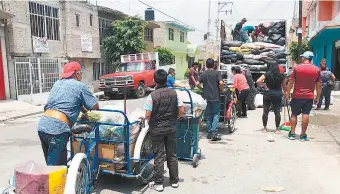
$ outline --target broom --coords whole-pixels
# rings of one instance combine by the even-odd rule
[[[290,116],[290,112],[288,102],[288,100],[285,100],[284,113],[284,123],[280,125],[282,126],[279,127],[279,130],[286,131],[290,131],[291,129]],[[287,123],[286,119],[286,107],[287,109],[289,120]]]

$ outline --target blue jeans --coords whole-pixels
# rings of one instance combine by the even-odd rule
[[[317,108],[321,108],[322,102],[324,97],[325,99],[325,108],[329,108],[330,102],[331,93],[332,89],[331,87],[326,87],[328,86],[324,87],[323,86],[320,98],[318,103]]]
[[[70,135],[70,133],[64,133],[57,135],[48,134],[43,132],[38,131],[38,133],[41,143],[46,163],[49,166],[54,166],[67,165],[67,145]]]
[[[217,133],[217,129],[219,121],[220,113],[220,102],[218,101],[208,101],[207,104],[206,112],[207,120],[207,132],[210,133]]]

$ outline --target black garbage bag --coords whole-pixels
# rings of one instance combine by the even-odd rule
[[[244,42],[238,41],[225,41],[221,44],[224,46],[233,47],[240,47],[243,43]]]
[[[229,50],[229,47],[227,46],[222,46],[222,50]]]
[[[274,41],[278,41],[282,36],[281,34],[272,34],[270,37],[270,39]]]
[[[221,59],[221,62],[225,64],[231,64],[231,59]]]
[[[281,37],[277,42],[278,45],[283,46],[286,44],[286,40],[285,37]]]
[[[256,50],[252,50],[251,53],[251,54],[255,55],[259,55],[261,53],[259,49],[254,49]]]
[[[251,65],[262,65],[265,63],[263,61],[252,59],[245,59],[242,61],[246,64]]]
[[[260,49],[259,51],[260,53],[269,52],[273,50],[269,48],[268,48],[263,48],[265,49]]]
[[[269,28],[268,34],[271,35],[276,34],[280,34],[281,32],[279,29],[275,28],[271,28],[270,30]]]
[[[243,60],[238,60],[237,59],[236,64],[243,64],[244,63]]]
[[[278,63],[281,64],[286,64],[287,60],[284,58],[280,59],[278,59]]]
[[[232,59],[231,57],[231,63],[236,63],[237,62],[237,58],[233,57]]]
[[[271,43],[273,43],[273,41],[267,36],[264,37],[264,42]]]
[[[236,56],[237,60],[243,60],[244,56],[243,58],[243,54],[239,53],[236,53]]]
[[[275,53],[274,56],[274,58],[279,59],[286,58],[287,55],[283,52],[278,52],[280,53]]]
[[[221,52],[222,56],[225,55],[230,55],[235,53],[228,50],[222,50]]]

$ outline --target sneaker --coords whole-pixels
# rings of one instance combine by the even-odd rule
[[[288,139],[293,140],[295,140],[296,136],[297,135],[290,133],[292,132],[289,132],[288,137]]]
[[[329,110],[329,107],[325,107],[324,110]]]
[[[179,184],[177,183],[173,183],[172,182],[171,187],[176,188],[180,187],[179,186]]]
[[[307,135],[307,134],[300,136],[300,141],[309,141],[309,139]]]
[[[207,139],[211,139],[212,138],[212,134],[210,133],[208,133],[207,138]]]
[[[211,139],[211,141],[220,141],[221,139],[221,138],[218,134],[214,134]]]
[[[156,183],[153,181],[154,182],[150,182],[149,185],[150,188],[155,190],[159,192],[161,192],[165,189],[164,188],[163,184]]]

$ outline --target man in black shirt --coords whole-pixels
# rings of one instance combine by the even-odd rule
[[[212,140],[213,141],[217,141],[221,140],[217,133],[217,129],[219,120],[220,112],[220,91],[224,93],[224,83],[223,83],[221,74],[217,71],[213,69],[214,67],[214,60],[210,58],[206,60],[206,66],[208,69],[202,73],[202,74],[199,78],[199,83],[203,83],[203,95],[207,102],[206,114],[207,116],[207,128],[208,134],[207,138]],[[201,88],[200,84],[196,85],[200,88]]]
[[[239,41],[240,39],[240,32],[243,26],[243,24],[244,24],[248,21],[246,20],[248,19],[244,18],[241,20],[242,21],[236,24],[232,33],[234,34],[232,34],[233,36],[233,40],[235,41]]]

